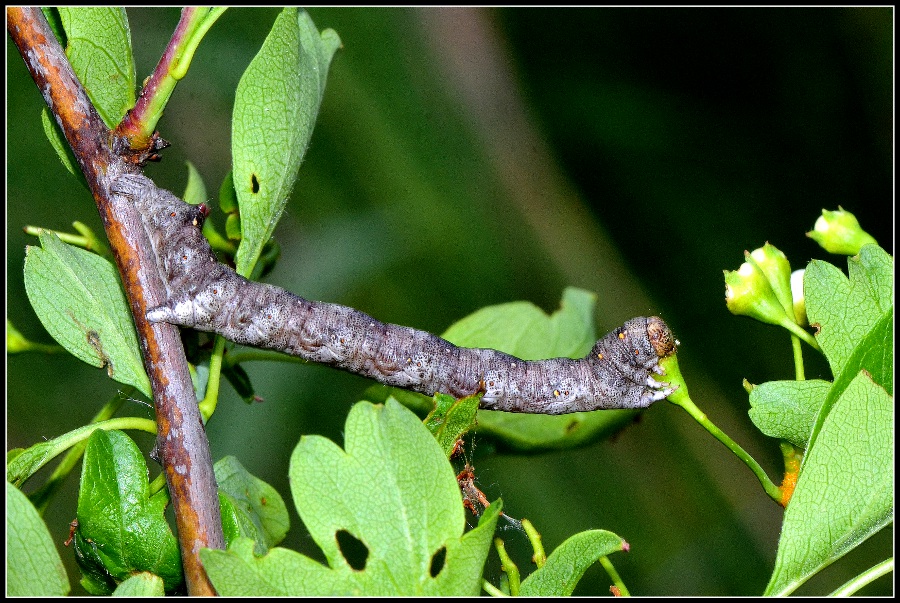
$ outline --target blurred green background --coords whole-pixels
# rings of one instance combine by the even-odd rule
[[[738,269],[745,251],[769,241],[785,252],[796,269],[815,257],[846,265],[804,237],[823,208],[845,207],[893,254],[893,13],[892,9],[322,9],[309,10],[318,28],[335,28],[345,45],[334,60],[314,137],[276,236],[284,253],[269,281],[309,298],[351,305],[383,320],[437,332],[484,305],[525,299],[552,312],[567,284],[598,292],[598,327],[602,333],[636,315],[662,315],[681,340],[680,362],[694,399],[720,427],[748,450],[778,482],[781,465],[778,443],[759,434],[749,421],[742,378],[755,383],[793,377],[789,337],[779,329],[730,315],[724,306],[722,269]],[[576,450],[524,456],[501,451],[478,456],[475,469],[488,498],[502,497],[508,514],[535,522],[549,551],[575,532],[598,527],[614,531],[631,543],[631,552],[612,559],[634,595],[752,595],[762,593],[774,563],[782,513],[743,465],[680,410],[661,402],[614,438]],[[214,459],[230,453],[290,499],[286,478],[289,453],[302,434],[317,433],[341,442],[345,414],[372,382],[323,367],[275,363],[246,366],[264,403],[247,406],[228,387],[208,428]],[[63,168],[40,129],[42,100],[13,44],[8,41],[7,142],[7,315],[27,338],[52,342],[27,303],[22,280],[26,223],[67,231],[76,219],[103,230],[91,197]],[[159,131],[173,146],[146,172],[165,188],[184,191],[187,158],[199,168],[212,197],[230,166],[230,121],[234,88],[277,15],[276,9],[231,9],[211,30],[167,108]],[[7,357],[7,449],[27,446],[84,424],[119,389],[105,374],[66,355]],[[151,72],[179,17],[176,9],[128,9],[140,81]],[[809,582],[799,593],[826,593],[892,552],[893,525]],[[75,476],[46,512],[56,542],[62,544],[75,511]],[[576,594],[606,594],[610,581],[597,566],[587,573]],[[524,572],[530,555],[524,534],[508,530],[502,536]],[[296,515],[286,545],[320,557]],[[807,351],[807,376],[831,379],[826,366]],[[890,595],[892,578],[882,578],[863,592]],[[79,580],[70,549],[64,551],[71,582]],[[499,569],[493,554],[485,577],[497,584]],[[126,411],[147,416],[148,408],[133,402]]]

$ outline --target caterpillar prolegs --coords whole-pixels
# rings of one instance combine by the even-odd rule
[[[658,317],[634,318],[600,339],[586,357],[525,361],[493,349],[461,348],[427,332],[381,322],[360,311],[340,305],[307,300],[274,286],[247,280],[217,260],[200,230],[209,210],[203,205],[191,206],[142,175],[123,175],[117,179],[112,191],[131,200],[143,215],[167,290],[167,303],[147,311],[147,319],[217,333],[236,343],[275,350],[366,376],[385,384],[431,395],[437,391],[459,397],[482,391],[481,408],[511,412],[557,414],[604,409],[641,409],[670,395],[675,389],[652,378],[663,373],[658,361],[675,352],[676,341],[666,324]]]

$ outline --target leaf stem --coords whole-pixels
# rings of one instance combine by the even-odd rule
[[[744,462],[756,476],[766,493],[774,500],[780,504],[782,499],[782,490],[772,482],[758,463],[740,446],[711,422],[705,414],[691,400],[677,361],[677,357],[673,355],[659,362],[666,372],[665,380],[673,385],[677,385],[678,389],[668,397],[669,401],[681,407],[696,421]]]
[[[76,466],[86,447],[86,440],[72,446],[44,485],[28,496],[38,511],[42,515],[53,496],[59,489],[66,478]],[[110,401],[105,404],[91,420],[92,425],[109,419],[115,414],[129,396],[136,390],[130,386],[127,390],[118,392]]]
[[[150,496],[154,495],[167,485],[166,484],[165,474],[161,472],[149,485],[149,492]]]
[[[522,519],[522,525],[531,543],[534,553],[533,560],[539,570],[542,567],[546,561],[547,557],[541,541],[541,536],[530,521],[526,519]]]
[[[599,560],[600,563],[610,577],[614,584],[618,589],[621,596],[630,596],[630,593],[618,573],[609,559],[608,556],[602,556]]]
[[[155,422],[149,419],[134,417],[121,417],[93,423],[71,431],[51,440],[37,444],[25,450],[11,460],[7,466],[7,481],[19,487],[36,472],[61,453],[87,440],[94,431],[101,429],[106,431],[128,429],[139,430],[157,435],[157,426]]]
[[[802,348],[800,340],[796,335],[792,333],[791,338],[795,368],[796,379],[799,381],[805,380],[805,372],[803,363]]]
[[[482,581],[482,587],[486,592],[492,596],[497,597],[504,597],[509,596],[493,585],[484,578]]]
[[[214,348],[210,358],[209,375],[205,396],[198,404],[201,415],[205,424],[216,410],[218,400],[221,380],[221,371],[224,352],[225,340],[222,336],[218,335],[215,338]]]
[[[787,318],[780,324],[793,334],[800,338],[816,350],[821,352],[821,349],[814,337],[808,332],[794,322]]]
[[[850,596],[854,594],[863,587],[869,584],[878,578],[894,570],[894,558],[890,557],[865,571],[850,580],[833,592],[828,596],[835,597],[843,597]]]
[[[505,545],[502,539],[496,538],[494,542],[501,562],[501,568],[507,575],[509,583],[509,591],[512,596],[518,596],[520,585],[520,574],[518,568],[509,556],[505,549]]]

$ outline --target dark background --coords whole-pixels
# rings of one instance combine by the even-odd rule
[[[887,9],[427,9],[310,9],[318,28],[334,27],[345,45],[334,60],[312,143],[277,234],[284,255],[269,280],[310,299],[348,304],[385,320],[437,332],[483,305],[525,299],[552,312],[565,285],[576,285],[599,293],[597,322],[602,333],[636,315],[660,314],[681,339],[680,362],[695,402],[778,480],[781,464],[778,443],[758,433],[748,419],[743,377],[754,383],[793,377],[789,338],[782,330],[731,315],[724,307],[722,269],[738,269],[744,253],[769,241],[786,253],[795,269],[818,257],[846,266],[805,237],[823,208],[849,210],[893,255],[893,10]],[[632,552],[612,559],[632,593],[648,595],[753,595],[763,592],[774,562],[782,515],[746,467],[679,409],[660,402],[617,437],[576,450],[526,456],[502,452],[477,459],[479,483],[491,499],[501,496],[510,515],[533,520],[549,551],[577,531],[603,527],[629,540]],[[289,453],[302,434],[318,433],[341,442],[345,414],[371,382],[322,367],[256,363],[247,367],[263,403],[247,407],[228,387],[208,428],[214,459],[230,453],[291,500],[286,478]],[[146,172],[164,187],[183,192],[188,158],[198,167],[213,198],[230,165],[230,120],[234,88],[278,13],[272,9],[231,9],[211,30],[167,108],[159,130],[174,145]],[[13,44],[7,43],[8,316],[27,338],[52,342],[28,305],[22,281],[26,223],[67,231],[76,219],[102,231],[91,197],[62,167],[42,132],[38,115],[43,103]],[[67,356],[16,355],[7,357],[7,448],[27,446],[84,424],[118,389],[105,373]],[[175,9],[128,10],[140,81],[150,73],[179,17]],[[892,526],[811,580],[799,593],[826,593],[891,554]],[[46,513],[57,544],[66,539],[78,479],[74,477]],[[610,580],[595,566],[576,593],[605,595]],[[503,534],[523,572],[530,572],[525,535]],[[316,551],[295,514],[287,547]],[[832,378],[807,347],[807,376]],[[889,595],[892,582],[884,577],[863,592]],[[67,549],[70,582],[79,577]],[[148,409],[133,403],[126,411],[146,415]],[[497,583],[496,559],[485,576]]]

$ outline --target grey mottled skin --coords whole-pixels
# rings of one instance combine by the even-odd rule
[[[217,333],[236,343],[275,350],[363,375],[385,384],[431,395],[438,391],[458,397],[484,391],[480,408],[513,412],[557,414],[604,409],[641,409],[671,394],[675,389],[653,379],[653,373],[663,374],[658,360],[674,353],[676,342],[666,324],[657,317],[632,319],[599,340],[585,358],[526,361],[492,349],[461,348],[427,332],[380,322],[360,311],[339,305],[307,300],[274,286],[249,281],[217,261],[200,229],[208,210],[202,206],[190,206],[143,176],[127,175],[118,178],[113,191],[132,199],[144,217],[168,292],[168,303],[148,311],[147,319]]]

